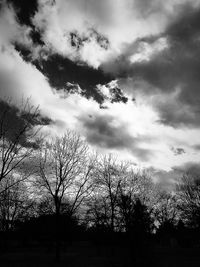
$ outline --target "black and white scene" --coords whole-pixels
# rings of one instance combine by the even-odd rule
[[[19,267],[139,267],[145,266],[164,267],[200,267],[200,0],[0,0],[0,266]]]

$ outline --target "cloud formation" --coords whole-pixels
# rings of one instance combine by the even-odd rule
[[[126,124],[118,122],[115,117],[109,116],[105,116],[98,114],[100,115],[90,115],[86,117],[80,116],[80,120],[86,133],[86,138],[88,142],[97,146],[101,148],[110,149],[128,150],[135,156],[143,161],[147,161],[152,154],[150,150],[140,147],[141,143],[142,143],[148,140],[150,143],[150,138],[143,136],[138,136],[134,137],[129,131]]]
[[[178,156],[183,154],[186,153],[184,149],[183,148],[179,148],[178,146],[178,148],[172,147],[171,149],[175,156]]]
[[[1,49],[3,45],[4,46],[6,47],[15,42],[24,46],[29,47],[32,45],[32,41],[30,37],[31,28],[25,25],[21,25],[18,21],[16,13],[12,6],[9,6],[3,1],[0,6],[0,30],[1,36],[0,34],[0,39]]]
[[[180,178],[183,175],[187,174],[193,176],[195,178],[200,179],[200,162],[188,162],[180,166],[177,166],[173,167],[174,171],[178,173],[180,173]]]
[[[200,0],[129,0],[125,1],[117,0],[59,0],[55,1],[45,0],[33,1],[31,8],[17,0],[2,1],[0,15],[0,99],[5,96],[13,98],[18,106],[22,97],[31,97],[32,104],[40,106],[41,115],[49,118],[49,122],[42,130],[55,134],[61,134],[68,128],[75,130],[85,138],[92,147],[99,148],[104,152],[115,152],[123,159],[132,159],[138,166],[147,167],[153,166],[163,180],[171,181],[170,175],[175,172],[173,165],[182,166],[189,161],[198,163],[199,157],[200,111],[199,104],[200,98],[199,89],[200,45],[200,25],[199,21],[200,11]]]
[[[126,1],[106,0],[99,1],[97,0],[60,0],[56,1],[42,0],[38,0],[38,9],[32,18],[31,22],[40,34],[45,46],[53,53],[57,53],[76,62],[82,61],[95,68],[97,68],[103,63],[121,54],[125,43],[129,44],[139,38],[162,33],[171,22],[175,16],[181,12],[181,6],[189,2],[191,6],[197,6],[199,1],[193,0],[168,0],[164,2],[160,0],[151,0],[147,1],[131,0]]]
[[[160,122],[175,127],[183,126],[194,127],[198,127],[200,123],[200,112],[199,105],[200,97],[199,90],[200,78],[199,74],[200,62],[200,48],[199,43],[200,25],[199,21],[200,9],[194,9],[190,4],[183,6],[179,15],[161,34],[139,39],[131,45],[126,48],[124,54],[125,56],[111,62],[104,64],[104,69],[109,72],[115,72],[118,77],[122,79],[124,83],[128,82],[132,84],[133,90],[138,91],[147,96],[151,96],[152,105],[160,114]]]

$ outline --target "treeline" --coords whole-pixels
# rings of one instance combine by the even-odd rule
[[[13,107],[11,103],[2,103],[0,113],[0,228],[2,236],[9,238],[12,234],[6,235],[2,233],[15,233],[17,238],[24,241],[37,239],[43,242],[53,240],[58,258],[60,253],[61,241],[69,242],[76,238],[84,238],[88,237],[105,242],[105,240],[119,240],[126,235],[126,244],[133,243],[136,247],[151,242],[163,245],[173,245],[184,244],[190,241],[191,245],[198,245],[200,229],[200,183],[198,177],[193,177],[189,175],[184,175],[173,192],[167,192],[154,183],[149,173],[144,171],[136,171],[134,167],[130,162],[120,161],[113,155],[100,155],[91,152],[86,142],[76,133],[68,130],[65,134],[59,137],[52,137],[38,138],[39,127],[32,126],[44,124],[37,109],[34,109],[27,100],[20,109]],[[12,123],[14,117],[15,123]]]

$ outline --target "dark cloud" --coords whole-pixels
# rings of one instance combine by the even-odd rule
[[[158,36],[151,36],[136,41],[135,43],[128,47],[123,56],[122,56],[115,62],[104,64],[103,68],[107,71],[113,72],[120,78],[127,78],[132,79],[133,85],[133,89],[135,83],[139,81],[144,81],[148,84],[148,88],[139,88],[147,94],[163,94],[163,98],[154,103],[156,107],[160,112],[161,119],[159,120],[163,123],[175,126],[185,125],[200,126],[200,92],[199,88],[200,84],[200,74],[199,76],[200,62],[200,10],[196,10],[186,5],[182,10],[176,21],[172,22],[165,32]],[[167,49],[159,51],[148,60],[132,63],[130,61],[130,55],[136,53],[138,46],[141,42],[151,46],[155,41],[161,38],[166,38],[169,45]],[[168,96],[174,93],[176,89],[178,93],[170,98]]]
[[[128,98],[124,96],[124,95],[121,89],[117,87],[113,88],[110,89],[111,99],[111,103],[121,102],[126,103],[128,102]]]
[[[175,185],[176,181],[180,178],[180,173],[173,170],[168,171],[157,169],[150,167],[148,170],[152,176],[152,177],[156,183],[162,189],[166,191],[171,191],[175,189]]]
[[[66,58],[64,58],[58,55],[51,55],[48,59],[41,62],[34,62],[38,68],[44,75],[48,77],[50,83],[53,87],[59,89],[57,90],[66,88],[66,83],[72,83],[72,84],[76,83],[80,86],[83,91],[82,94],[87,97],[92,97],[99,103],[103,103],[104,100],[102,95],[95,89],[97,84],[102,84],[107,83],[112,80],[112,76],[104,73],[102,70],[97,70],[90,67],[86,65],[78,65],[72,61]]]
[[[69,33],[71,46],[75,47],[78,50],[84,46],[84,44],[91,41],[91,39],[94,39],[98,45],[102,48],[106,50],[108,50],[108,49],[110,45],[108,38],[107,38],[102,34],[101,34],[96,30],[94,28],[90,28],[86,34],[82,36],[78,33],[78,31],[71,32]]]
[[[194,149],[198,151],[200,151],[200,144],[196,144],[198,145],[194,145],[193,148]]]
[[[29,35],[30,41],[31,39],[35,47],[30,47],[26,46],[21,43],[17,42],[14,43],[15,49],[18,51],[25,61],[30,62],[36,66],[40,72],[44,74],[48,78],[50,85],[57,89],[64,89],[68,90],[67,83],[78,84],[82,90],[81,94],[88,98],[93,97],[98,103],[102,104],[104,101],[103,95],[99,93],[96,89],[96,84],[104,84],[110,82],[113,78],[112,74],[107,74],[102,71],[102,69],[94,69],[93,67],[89,67],[86,63],[79,61],[78,60],[75,62],[66,57],[57,54],[52,52],[45,44],[42,39],[41,35],[31,22],[30,16],[37,10],[37,6],[34,7],[31,14],[27,8],[25,3],[20,6],[20,0],[18,4],[18,2],[14,5],[13,1],[9,1],[16,7],[18,12],[17,13],[21,23],[29,24],[31,30]],[[71,44],[74,48],[75,46],[78,51],[85,43],[92,41],[90,39],[95,39],[96,43],[103,49],[107,50],[109,46],[109,40],[95,29],[91,28],[86,36],[80,36],[78,32],[73,32],[69,33],[69,36]],[[117,102],[120,101],[124,102],[127,100],[123,96],[119,88],[118,92],[113,90],[113,102]],[[34,49],[39,53],[36,60],[33,57]],[[22,15],[27,12],[27,18]],[[18,9],[19,4],[20,9]]]
[[[25,25],[29,26],[31,30],[30,32],[30,36],[34,44],[44,45],[40,32],[36,29],[32,22],[32,18],[34,15],[38,10],[38,0],[33,0],[29,1],[25,0],[7,0],[8,5],[10,5],[14,8],[18,20],[21,25]]]
[[[86,118],[83,122],[84,125],[88,131],[87,134],[88,141],[91,143],[98,144],[103,147],[112,148],[119,148],[130,147],[130,145],[133,141],[133,138],[125,131],[124,127],[114,126],[113,124],[114,118],[110,116],[109,117],[99,116],[93,116]]]
[[[142,142],[147,140],[147,137],[135,137],[131,136],[127,129],[127,125],[122,123],[120,124],[116,123],[116,119],[111,116],[95,115],[93,116],[91,115],[87,117],[80,117],[79,119],[83,126],[86,131],[86,137],[88,142],[97,146],[101,148],[112,149],[118,149],[123,150],[123,149],[131,151],[133,155],[144,161],[145,161],[151,156],[151,152],[147,149],[141,148],[140,145]]]
[[[30,61],[31,57],[31,53],[30,49],[32,49],[31,44],[27,45],[27,44],[23,42],[23,37],[26,36],[29,40],[35,47],[39,45],[42,46],[44,45],[40,32],[38,31],[32,23],[32,18],[37,11],[38,5],[38,1],[36,0],[27,1],[25,0],[7,0],[0,2],[0,5],[2,2],[2,9],[6,8],[11,11],[16,21],[15,25],[17,31],[17,27],[24,27],[24,36],[22,35],[20,41],[20,37],[18,40],[12,39],[12,43],[15,47],[15,48],[23,57],[26,61]],[[25,30],[27,31],[25,34]],[[1,5],[0,8],[1,10]]]
[[[169,26],[166,31],[173,40],[175,41],[177,40],[178,42],[183,41],[183,46],[185,46],[185,44],[192,45],[197,45],[197,43],[195,42],[191,42],[193,38],[194,37],[198,37],[198,33],[200,28],[200,24],[199,17],[200,10],[195,8],[190,5],[190,3],[186,3],[188,4],[183,5],[181,9],[181,11],[175,21],[172,22]],[[193,41],[196,41],[195,38]]]
[[[21,24],[25,24],[31,26],[32,26],[32,24],[31,19],[33,15],[34,15],[37,10],[38,6],[38,0],[33,0],[29,1],[25,0],[7,0],[8,3],[13,5],[16,11],[17,11],[17,15],[19,20]]]
[[[63,57],[57,54],[52,55],[50,51],[48,51],[44,48],[39,50],[41,54],[41,58],[36,60],[32,60],[32,51],[28,48],[20,44],[15,43],[15,48],[20,54],[26,62],[30,62],[36,66],[39,71],[45,75],[48,79],[51,86],[58,90],[63,89],[70,92],[72,88],[67,85],[71,84],[75,84],[81,88],[81,94],[87,98],[92,98],[100,104],[102,104],[105,100],[103,96],[96,87],[99,84],[106,84],[112,80],[114,76],[113,75],[104,73],[101,69],[95,69],[85,64],[81,63],[74,62],[66,57]],[[121,101],[125,103],[127,100],[123,95],[119,88],[113,91],[113,102],[119,102]]]
[[[27,101],[24,105],[22,102],[22,110],[20,110],[16,107],[15,107],[11,101],[7,101],[0,99],[0,121],[1,127],[0,131],[6,139],[12,142],[16,142],[16,139],[19,134],[19,143],[24,146],[29,147],[27,146],[32,146],[36,147],[36,144],[32,141],[28,140],[28,132],[32,130],[34,126],[50,125],[51,121],[50,119],[42,116],[41,115],[36,109],[31,109],[31,107],[29,108],[27,112],[25,108],[27,106],[28,108],[28,103]],[[28,129],[24,132],[23,130],[24,128]],[[31,114],[35,114],[34,116]]]
[[[95,69],[86,65],[86,64],[79,62],[75,62],[65,57],[65,58],[59,55],[51,55],[51,52],[46,50],[44,45],[44,49],[40,49],[41,57],[37,60],[32,60],[32,52],[29,48],[22,45],[18,43],[15,43],[15,48],[20,54],[26,62],[30,62],[36,66],[39,70],[41,72],[49,79],[50,85],[58,90],[63,89],[70,93],[78,92],[87,98],[91,97],[95,100],[101,105],[102,105],[106,97],[95,87],[99,84],[103,85],[103,84],[107,85],[113,79],[113,75],[104,73],[101,69]],[[114,88],[110,88],[110,92],[111,96],[110,101],[112,103],[121,102],[125,103],[129,100],[124,95],[122,91],[118,86]],[[84,40],[78,39],[77,35],[74,32],[71,36],[72,45],[76,46],[78,50]],[[104,46],[108,45],[107,40],[92,29],[92,34],[95,34],[96,38],[100,45]],[[77,87],[80,87],[81,90],[76,91]]]
[[[200,162],[188,162],[179,166],[175,166],[169,171],[162,170],[153,168],[149,168],[150,173],[151,173],[153,178],[155,179],[156,183],[160,185],[160,187],[164,189],[165,190],[170,191],[175,190],[177,183],[179,183],[183,175],[189,175],[195,178],[196,179],[200,179]]]
[[[173,170],[179,173],[180,173],[180,177],[184,174],[188,174],[194,177],[195,178],[196,178],[200,179],[200,162],[188,162],[180,166],[173,167]]]
[[[21,56],[22,57],[24,61],[29,62],[30,62],[31,56],[30,57],[30,52],[29,48],[28,48],[23,45],[19,44],[16,42],[15,45],[16,52],[17,50]]]
[[[181,155],[185,153],[186,153],[184,149],[183,148],[179,148],[178,146],[178,148],[172,147],[171,150],[175,156]]]
[[[98,84],[96,88],[94,89],[98,90],[99,94],[102,95],[103,99],[109,101],[111,103],[119,103],[119,102],[123,103],[127,103],[129,99],[128,98],[124,93],[122,89],[121,89],[116,81],[111,81],[110,83],[104,84]],[[106,106],[102,105],[104,103],[100,103],[100,107],[102,108],[106,108],[104,107]],[[102,89],[103,87],[107,89],[107,92],[102,91]]]

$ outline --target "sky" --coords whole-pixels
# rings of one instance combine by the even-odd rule
[[[21,99],[30,97],[32,104],[40,108],[41,117],[47,119],[42,131],[51,135],[61,135],[68,129],[74,130],[82,136],[93,149],[101,153],[115,153],[119,159],[132,161],[137,168],[145,168],[151,171],[157,181],[167,188],[173,184],[176,178],[184,172],[192,172],[196,175],[200,174],[199,158],[200,154],[200,43],[200,0],[81,0],[0,0],[0,99],[10,98],[14,100],[16,106],[20,106]]]

